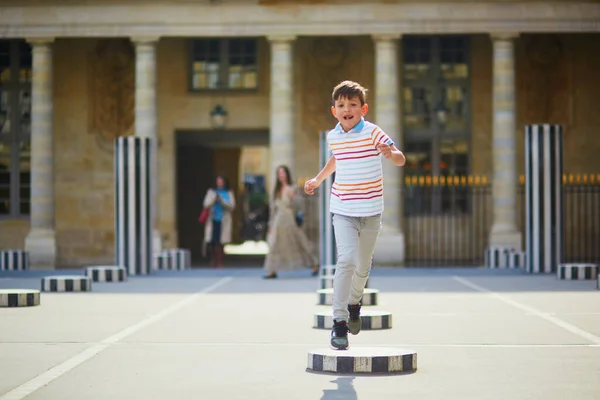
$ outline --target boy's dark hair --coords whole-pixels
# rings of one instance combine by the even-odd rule
[[[332,95],[332,106],[335,105],[335,101],[341,98],[345,98],[349,99],[354,97],[358,97],[361,103],[361,106],[365,104],[367,99],[367,90],[358,83],[351,81],[347,80],[338,84],[334,89]]]

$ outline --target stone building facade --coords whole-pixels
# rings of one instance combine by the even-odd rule
[[[228,171],[239,182],[240,146],[251,144],[267,146],[257,157],[270,157],[262,167],[270,180],[276,165],[288,164],[296,177],[312,176],[318,171],[319,133],[335,125],[329,110],[332,86],[345,79],[357,80],[369,89],[370,119],[384,128],[403,149],[414,148],[413,154],[425,151],[437,166],[446,133],[467,163],[457,173],[488,176],[493,182],[495,211],[489,243],[521,246],[522,238],[514,219],[514,185],[524,168],[523,126],[530,123],[557,123],[564,126],[564,171],[575,173],[600,172],[599,110],[600,68],[600,3],[589,1],[491,1],[480,2],[340,1],[147,1],[125,0],[108,2],[24,0],[1,6],[0,35],[5,47],[30,52],[30,76],[20,80],[30,84],[30,128],[21,128],[20,137],[29,142],[18,156],[11,149],[21,138],[4,123],[2,161],[26,158],[18,167],[31,173],[30,189],[23,191],[24,182],[0,181],[13,190],[3,202],[19,201],[20,210],[6,206],[0,218],[0,248],[27,248],[37,269],[80,265],[114,260],[114,183],[112,143],[117,135],[151,136],[157,144],[156,238],[164,248],[182,246],[182,221],[196,218],[191,214],[182,217],[181,189],[185,155],[177,149],[190,138],[205,144],[218,139],[227,142],[213,150],[211,171]],[[251,38],[255,46],[251,90],[194,90],[193,41]],[[398,263],[403,261],[406,232],[402,232],[401,175],[411,171],[386,167],[386,211],[377,256],[381,262]],[[419,119],[437,116],[439,99],[446,100],[441,108],[449,117],[442,133],[423,127],[438,123]],[[228,115],[225,129],[214,128],[210,114],[216,104],[224,104]],[[439,68],[438,81],[412,76],[427,71],[430,65]],[[453,40],[466,51],[460,57],[451,52]],[[427,150],[419,150],[420,132],[429,140]],[[2,78],[5,93],[13,81]]]

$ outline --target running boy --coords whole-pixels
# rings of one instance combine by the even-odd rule
[[[337,261],[333,287],[333,315],[334,323],[330,340],[331,346],[337,349],[348,349],[348,331],[355,335],[359,333],[361,328],[360,309],[364,288],[369,276],[375,244],[381,228],[381,217],[383,210],[383,180],[381,154],[398,166],[404,165],[405,158],[402,152],[396,148],[389,136],[380,127],[362,118],[367,114],[366,89],[356,82],[343,81],[333,89],[331,113],[340,122],[326,135],[331,157],[316,177],[307,181],[304,188],[306,193],[312,195],[317,187],[332,173],[336,173],[330,196],[330,211],[333,215],[333,225],[336,239]]]

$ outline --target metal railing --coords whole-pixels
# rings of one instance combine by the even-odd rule
[[[401,191],[403,202],[402,226],[405,239],[405,266],[483,266],[485,248],[489,246],[489,236],[493,221],[493,200],[491,182],[486,176],[455,176],[449,177],[411,176],[405,178]],[[600,174],[563,174],[564,262],[591,262],[600,263]],[[319,212],[317,196],[304,196],[302,204],[305,212],[305,233],[314,244],[319,242]],[[525,249],[525,198],[524,179],[522,175],[517,185],[516,223],[522,235],[522,245]]]

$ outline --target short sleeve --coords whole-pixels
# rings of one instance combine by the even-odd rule
[[[377,126],[373,130],[371,136],[372,136],[373,144],[376,147],[378,144],[383,143],[387,144],[390,146],[394,145],[393,141],[382,129]]]

